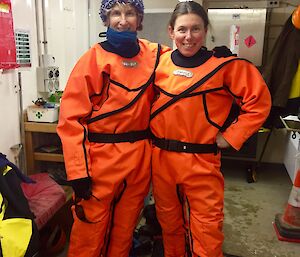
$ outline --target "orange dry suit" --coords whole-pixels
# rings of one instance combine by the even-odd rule
[[[65,164],[68,180],[90,177],[92,182],[92,195],[89,200],[76,201],[72,208],[74,219],[70,240],[69,257],[80,257],[84,256],[95,257],[103,256],[116,257],[127,257],[131,246],[133,232],[145,198],[149,189],[151,148],[148,130],[151,104],[154,96],[152,85],[155,70],[160,52],[158,45],[144,40],[139,40],[139,53],[132,58],[125,58],[115,53],[107,51],[107,41],[95,45],[86,53],[82,56],[72,71],[63,95],[60,110],[60,116],[57,131],[62,141]]]
[[[209,51],[202,49],[192,58],[182,57],[177,50],[163,54],[156,71],[155,84],[159,93],[158,98],[152,108],[150,127],[154,137],[153,143],[152,164],[153,190],[156,206],[157,216],[162,227],[165,257],[199,256],[204,257],[223,257],[222,250],[223,235],[222,228],[223,218],[224,180],[220,170],[220,154],[215,143],[217,133],[221,131],[232,105],[233,99],[240,105],[241,111],[237,121],[229,126],[222,134],[232,147],[238,150],[247,139],[258,130],[268,115],[271,103],[269,91],[258,70],[246,60],[234,57],[217,58]],[[182,202],[184,202],[188,212],[182,209]],[[185,230],[188,226],[188,238],[185,237]]]

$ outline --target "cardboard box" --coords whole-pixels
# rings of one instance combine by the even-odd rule
[[[39,122],[48,122],[50,123],[58,121],[58,111],[59,107],[57,106],[50,108],[39,107],[35,105],[33,106],[29,106],[27,109],[28,121]]]

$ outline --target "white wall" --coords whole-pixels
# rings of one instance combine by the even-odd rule
[[[23,88],[22,96],[23,100],[23,107],[27,106],[27,105],[31,104],[32,100],[35,100],[37,96],[36,87],[35,72],[35,68],[38,64],[37,41],[36,30],[35,7],[34,0],[12,0],[12,8],[14,25],[14,29],[17,29],[29,31],[31,45],[30,45],[32,68],[21,68],[15,71],[17,72],[21,72],[21,76],[22,80]]]
[[[65,86],[70,73],[74,65],[81,55],[89,48],[88,21],[88,1],[64,0],[48,0],[45,7],[46,17],[46,28],[48,44],[48,54],[54,56],[56,65],[59,66],[60,72],[60,89],[63,90]]]
[[[144,3],[145,9],[169,9],[169,8],[173,9],[178,2],[177,0],[163,0],[165,1],[157,0],[144,0]]]
[[[0,152],[6,155],[12,161],[14,161],[14,153],[9,147],[21,143],[19,120],[19,99],[18,90],[14,88],[18,83],[18,72],[21,72],[22,86],[22,94],[23,104],[22,109],[26,109],[39,95],[37,92],[36,75],[36,67],[38,67],[38,47],[35,2],[38,2],[38,11],[41,19],[41,0],[12,0],[12,8],[14,28],[29,31],[31,43],[32,66],[29,68],[21,68],[0,73],[0,104],[1,108],[0,115],[1,124],[0,129]],[[60,66],[61,78],[61,88],[63,89],[69,74],[76,61],[89,47],[88,31],[88,1],[68,0],[45,0],[46,12],[46,21],[48,45],[48,53],[52,55],[56,58],[56,65]],[[40,31],[43,25],[40,22]]]
[[[36,99],[37,94],[36,89],[35,75],[34,68],[37,64],[36,38],[35,25],[35,17],[34,0],[12,0],[12,5],[14,28],[26,30],[30,32],[32,63],[33,67],[29,68],[23,68],[15,70],[4,71],[0,76],[0,101],[1,105],[0,118],[1,122],[0,133],[0,152],[7,155],[7,157],[12,161],[14,156],[10,148],[12,146],[20,143],[19,109],[18,91],[14,88],[18,83],[17,76],[17,72],[20,71],[23,85],[23,93],[22,91],[24,107],[30,104],[32,100]]]
[[[0,107],[1,109],[0,114],[0,118],[1,122],[0,129],[1,136],[0,137],[0,152],[7,155],[10,159],[13,157],[12,152],[10,152],[8,148],[20,142],[19,134],[18,97],[17,93],[15,91],[14,86],[17,84],[16,73],[13,69],[12,71],[4,72],[0,74]]]
[[[106,32],[106,28],[103,23],[99,15],[99,11],[101,0],[94,0],[90,1],[90,7],[89,14],[90,25],[89,29],[90,33],[90,38],[89,45],[91,46],[94,44],[105,40],[105,38],[99,38],[99,33],[102,32]]]

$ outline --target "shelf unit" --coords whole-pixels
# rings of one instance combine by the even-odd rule
[[[55,153],[41,152],[37,150],[44,145],[62,145],[56,131],[57,123],[51,123],[31,122],[27,120],[27,116],[25,113],[24,121],[25,143],[27,173],[27,175],[45,171],[43,167],[45,163],[49,162],[54,163],[58,163],[62,164],[64,161],[63,154]],[[73,189],[69,186],[62,186],[65,192],[66,196],[66,203],[51,217],[47,223],[51,225],[52,223],[55,227],[58,224],[65,232],[69,234],[70,232],[73,220],[71,212],[72,199]]]
[[[60,162],[60,163],[64,162],[63,154],[55,153],[48,153],[36,151],[35,149],[40,146],[54,139],[59,143],[59,139],[56,132],[57,123],[44,123],[24,121],[25,141],[26,155],[27,173],[28,175],[35,173],[39,171],[37,163],[42,161],[49,162]]]

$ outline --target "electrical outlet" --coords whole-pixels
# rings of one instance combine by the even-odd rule
[[[59,68],[56,66],[49,66],[47,67],[38,67],[36,68],[37,80],[37,86],[38,92],[48,92],[53,93],[59,89]]]
[[[267,8],[270,8],[279,7],[280,3],[280,1],[272,0],[268,0],[267,3]]]

